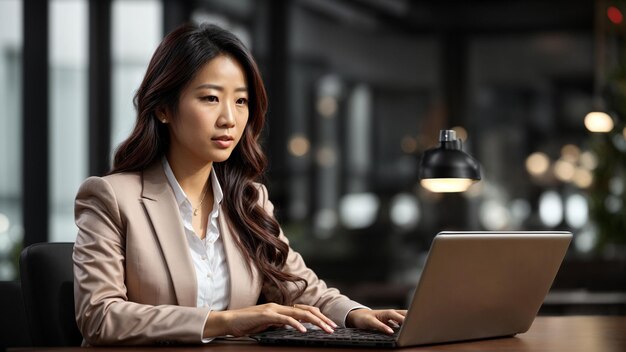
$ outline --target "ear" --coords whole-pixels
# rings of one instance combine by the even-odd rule
[[[156,109],[155,114],[156,119],[160,122],[164,124],[166,124],[170,122],[171,121],[169,112],[167,111],[169,110],[164,107],[160,107]]]

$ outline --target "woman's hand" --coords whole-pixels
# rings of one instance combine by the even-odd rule
[[[394,332],[392,328],[402,324],[407,313],[407,310],[395,310],[391,309],[385,310],[372,310],[361,308],[363,309],[356,309],[349,312],[346,321],[346,326],[365,329],[378,330],[392,335]]]
[[[211,311],[204,330],[204,336],[208,337],[225,335],[242,336],[259,332],[264,330],[272,326],[279,326],[288,325],[305,333],[306,329],[301,322],[307,322],[316,325],[328,333],[332,333],[337,326],[334,322],[321,313],[317,307],[299,304],[292,306],[285,306],[271,303],[234,310],[220,311]]]

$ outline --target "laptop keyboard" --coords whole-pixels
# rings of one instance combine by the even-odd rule
[[[315,340],[332,341],[336,340],[345,341],[379,342],[390,342],[395,341],[399,331],[398,328],[393,335],[389,335],[382,333],[368,330],[351,328],[338,328],[331,334],[325,332],[325,331],[317,329],[310,329],[305,332],[300,332],[293,329],[283,329],[267,331],[262,334],[264,338],[274,339],[307,340]]]

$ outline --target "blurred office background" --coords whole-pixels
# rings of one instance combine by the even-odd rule
[[[308,0],[279,1],[261,0],[0,0],[0,280],[17,280],[16,256],[25,245],[47,241],[74,241],[73,202],[78,186],[86,177],[106,173],[113,150],[130,132],[136,115],[131,101],[154,49],[165,34],[184,21],[216,23],[233,31],[251,48],[261,68],[271,100],[264,143],[270,162],[266,183],[286,235],[320,276],[364,303],[374,306],[401,306],[419,276],[420,268],[433,236],[440,230],[569,230],[575,237],[543,314],[626,314],[626,59],[624,49],[626,2],[617,0],[510,1]],[[464,141],[464,149],[482,162],[483,180],[462,194],[434,194],[418,186],[418,166],[423,150],[436,146],[439,129],[454,128]],[[612,114],[613,127],[607,132],[589,132],[584,123],[586,114],[594,109]]]

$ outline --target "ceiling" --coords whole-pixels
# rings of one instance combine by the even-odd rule
[[[541,31],[591,31],[593,27],[594,0],[573,0],[569,1],[559,0],[544,1],[532,0],[475,0],[471,1],[453,0],[427,1],[392,0],[298,0],[297,3],[321,14],[355,26],[383,28],[413,34],[451,31],[472,34],[490,34]]]

